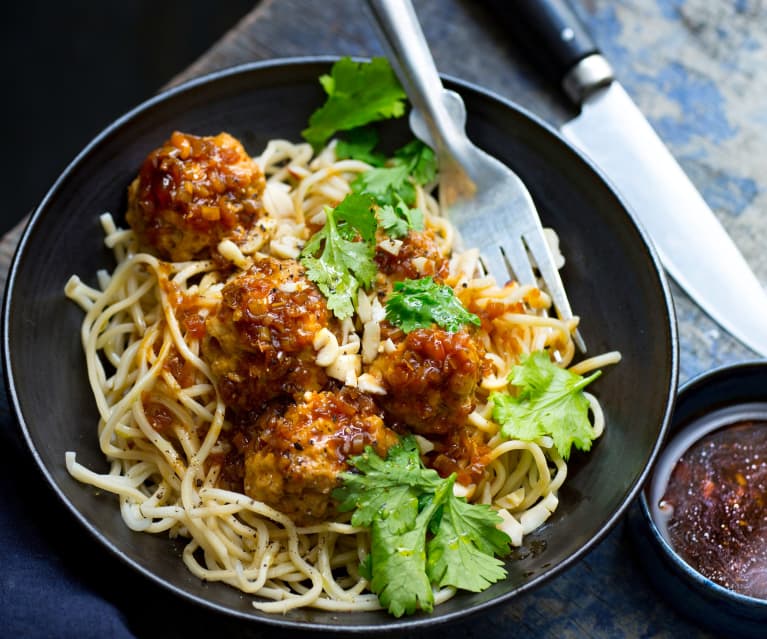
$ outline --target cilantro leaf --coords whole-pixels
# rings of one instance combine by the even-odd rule
[[[371,591],[377,594],[382,605],[396,616],[413,613],[417,609],[432,611],[434,603],[432,585],[451,585],[476,592],[505,577],[506,573],[495,554],[508,553],[509,537],[495,526],[502,520],[489,506],[470,504],[452,494],[456,474],[442,480],[436,471],[423,467],[414,437],[404,437],[383,460],[368,446],[363,454],[349,460],[356,472],[341,473],[342,486],[334,491],[333,496],[340,501],[339,510],[346,511],[357,508],[351,520],[354,525],[368,525],[371,529],[371,553],[361,562],[360,573],[369,578]]]
[[[406,279],[394,284],[394,291],[386,303],[386,318],[407,333],[419,328],[427,328],[436,323],[449,332],[456,332],[469,323],[480,325],[480,319],[466,309],[450,287],[438,284],[429,276],[418,280]]]
[[[370,526],[375,517],[390,519],[390,525],[396,533],[413,526],[419,505],[419,492],[425,488],[438,485],[441,480],[437,472],[423,467],[415,440],[409,437],[390,449],[386,460],[382,459],[369,446],[361,456],[353,457],[349,462],[359,471],[340,474],[343,485],[334,492],[334,498],[340,502],[338,508],[340,512],[356,509],[351,522],[356,526]]]
[[[317,284],[322,293],[326,296],[328,307],[338,319],[345,319],[352,316],[354,311],[353,301],[359,288],[359,283],[351,270],[355,252],[358,253],[357,258],[363,260],[368,256],[362,254],[358,251],[350,251],[354,247],[349,246],[349,251],[345,253],[343,248],[336,248],[342,240],[335,240],[331,239],[321,257],[317,258],[309,256],[302,258],[301,262],[305,266],[307,277]]]
[[[360,286],[368,287],[375,277],[377,269],[374,257],[377,222],[372,210],[373,202],[370,197],[352,194],[346,197],[335,209],[326,206],[326,224],[307,241],[299,259],[306,269],[307,277],[316,284],[327,299],[328,307],[340,320],[353,315],[357,291]]]
[[[436,160],[434,152],[419,140],[414,140],[395,152],[394,157],[384,166],[360,174],[352,183],[352,190],[356,193],[367,193],[373,196],[381,206],[390,205],[394,206],[400,200],[409,205],[415,204],[415,190],[413,181],[419,184],[425,184],[435,179],[436,173]]]
[[[339,139],[335,148],[336,157],[339,159],[346,159],[350,158],[362,161],[374,166],[380,167],[384,165],[386,158],[382,153],[373,151],[379,142],[379,136],[375,129],[371,127],[366,126],[353,129],[346,134],[344,138]]]
[[[379,208],[377,214],[380,224],[388,236],[394,238],[398,238],[406,236],[408,232],[408,221],[399,208],[388,204]],[[404,206],[405,210],[409,210],[405,204]]]
[[[419,608],[427,612],[432,612],[434,604],[434,598],[430,580],[426,570],[426,533],[429,521],[437,505],[432,505],[418,514],[413,529],[398,533],[392,530],[386,519],[376,518],[373,522],[371,533],[371,566],[372,578],[370,582],[371,591],[377,594],[381,605],[396,617],[413,613]]]
[[[501,432],[504,437],[531,441],[542,435],[550,435],[561,456],[568,460],[572,445],[583,451],[588,451],[595,436],[592,425],[588,417],[589,403],[582,391],[590,383],[600,375],[600,370],[585,378],[552,364],[546,352],[537,351],[524,358],[521,363],[513,368],[509,376],[509,383],[519,388],[517,397],[498,392],[491,394],[490,398],[494,405],[493,418],[501,427]]]
[[[493,404],[493,420],[500,425],[502,434],[509,439],[518,439],[524,441],[533,441],[547,434],[542,421],[535,419],[526,419],[524,413],[525,407],[521,406],[520,400],[506,393],[494,392],[489,396]]]
[[[337,61],[331,69],[330,75],[324,75],[319,79],[327,95],[326,102],[310,116],[308,127],[302,131],[302,136],[316,149],[320,148],[338,131],[345,131],[379,120],[403,116],[405,109],[406,95],[387,60],[382,57],[374,58],[369,62],[357,62],[347,56]]]
[[[379,222],[386,233],[393,238],[405,237],[411,229],[419,231],[423,230],[424,226],[424,221],[423,214],[420,209],[408,207],[406,203],[401,199],[397,197],[397,202],[393,205],[388,204],[379,208],[377,213]]]
[[[407,144],[395,152],[395,162],[403,164],[408,167],[408,172],[418,184],[427,184],[435,179],[437,168],[436,156],[433,150],[421,141],[416,139]]]
[[[405,236],[412,229],[423,230],[423,214],[419,209],[410,207],[415,203],[416,194],[413,180],[419,183],[434,179],[436,172],[436,162],[434,152],[417,139],[397,151],[388,166],[382,166],[360,174],[352,183],[352,192],[359,194],[367,194],[374,197],[380,208],[378,215],[382,227],[389,236],[396,238]],[[371,144],[371,138],[366,138],[366,144]],[[363,148],[362,153],[369,152],[368,148]]]
[[[354,240],[357,233],[366,244],[374,244],[377,227],[377,221],[373,209],[373,202],[370,196],[350,194],[335,208],[334,216],[338,223],[338,229],[345,239]]]
[[[408,166],[403,164],[388,167],[376,168],[359,174],[351,184],[353,193],[367,194],[372,195],[380,206],[395,204],[398,198],[409,205],[415,203],[415,189],[409,178]]]
[[[448,585],[475,592],[480,592],[507,575],[501,561],[493,555],[497,554],[504,555],[508,552],[509,537],[495,526],[503,519],[488,506],[468,504],[464,499],[454,497],[445,501],[444,511],[437,530],[427,547],[428,558],[427,567],[431,580],[440,586]],[[452,491],[452,480],[445,489]]]

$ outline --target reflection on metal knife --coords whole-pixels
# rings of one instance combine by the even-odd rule
[[[767,294],[724,228],[629,96],[615,79],[611,68],[565,0],[489,1],[497,17],[506,19],[517,40],[540,55],[537,62],[559,81],[570,99],[581,108],[581,114],[561,128],[561,133],[599,167],[623,197],[631,210],[649,234],[668,273],[684,288],[694,301],[725,329],[756,352],[767,357]]]

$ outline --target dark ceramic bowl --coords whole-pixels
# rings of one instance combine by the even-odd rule
[[[715,632],[718,636],[753,638],[767,637],[767,600],[744,595],[724,587],[705,577],[687,563],[676,551],[663,533],[662,515],[656,506],[663,494],[671,467],[689,446],[708,431],[744,420],[767,421],[767,361],[754,361],[720,368],[703,374],[689,381],[680,389],[667,442],[636,506],[631,508],[629,528],[649,578],[668,602],[697,623]]]
[[[290,628],[358,632],[405,629],[448,621],[508,600],[571,566],[607,534],[636,494],[658,450],[670,417],[677,378],[677,337],[670,294],[656,255],[624,204],[593,167],[547,126],[505,100],[454,80],[447,83],[463,95],[468,109],[468,132],[475,142],[513,167],[530,188],[545,224],[557,228],[567,260],[562,275],[591,353],[620,349],[624,361],[608,370],[592,387],[606,409],[607,430],[588,455],[574,454],[558,511],[542,529],[528,537],[518,559],[508,561],[509,578],[478,594],[460,594],[430,615],[421,614],[397,620],[383,613],[332,614],[310,610],[295,611],[283,616],[257,613],[243,594],[222,584],[203,584],[189,573],[178,557],[178,545],[163,536],[130,532],[121,521],[117,500],[74,481],[65,470],[64,451],[77,450],[79,461],[94,469],[107,469],[96,439],[97,414],[88,386],[79,335],[82,312],[62,293],[68,277],[75,273],[93,283],[97,269],[113,267],[97,217],[106,210],[121,218],[126,206],[126,189],[144,157],[177,129],[202,135],[228,131],[240,139],[251,153],[257,154],[269,138],[281,137],[298,140],[310,114],[324,99],[317,77],[329,69],[331,59],[304,59],[254,64],[218,73],[165,93],[130,112],[99,135],[62,174],[33,215],[11,269],[4,309],[4,363],[11,401],[24,434],[39,467],[60,499],[98,541],[142,574],[193,602],[246,619]],[[406,140],[406,122],[391,125],[395,134]]]

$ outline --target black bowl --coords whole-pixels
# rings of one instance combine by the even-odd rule
[[[317,77],[329,69],[331,59],[306,59],[253,64],[217,73],[168,92],[136,108],[104,131],[75,159],[45,197],[24,234],[10,272],[4,308],[4,362],[9,394],[28,444],[42,472],[74,516],[105,546],[142,574],[193,602],[246,619],[295,628],[364,632],[410,628],[452,620],[509,599],[536,586],[573,564],[606,535],[638,491],[666,430],[676,388],[678,360],[677,337],[670,294],[655,252],[619,197],[589,163],[543,123],[508,102],[475,87],[454,80],[446,82],[463,95],[468,108],[468,133],[476,143],[514,168],[530,188],[544,223],[557,229],[567,262],[562,273],[575,312],[582,317],[581,330],[591,353],[620,349],[624,361],[608,370],[592,387],[606,408],[607,430],[588,455],[574,453],[557,512],[543,528],[528,537],[517,559],[508,561],[509,578],[478,594],[460,594],[433,612],[398,620],[382,613],[334,614],[302,609],[283,616],[260,614],[240,592],[222,584],[203,584],[189,573],[178,556],[178,546],[164,537],[131,532],[122,523],[116,499],[76,482],[65,470],[64,451],[77,450],[79,461],[95,469],[106,469],[96,438],[97,413],[89,389],[79,337],[82,312],[63,295],[64,283],[74,273],[93,283],[97,269],[113,267],[98,220],[99,213],[111,210],[120,220],[126,204],[126,188],[145,156],[176,129],[198,134],[233,133],[253,155],[275,136],[297,140],[310,114],[324,99]],[[406,123],[394,125],[404,139]]]

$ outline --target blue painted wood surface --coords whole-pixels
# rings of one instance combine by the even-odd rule
[[[767,282],[767,218],[767,159],[767,4],[761,0],[576,0],[577,11],[616,70],[616,74],[671,149],[746,256],[762,282]],[[505,637],[708,637],[707,633],[659,599],[642,572],[642,557],[637,557],[622,523],[596,549],[574,567],[537,590],[482,615],[421,636]],[[575,114],[562,95],[542,80],[508,40],[506,34],[479,3],[468,0],[415,0],[415,6],[441,71],[478,84],[520,104],[557,127]],[[174,82],[235,64],[265,58],[323,54],[376,55],[382,53],[361,2],[354,0],[264,0],[246,19]],[[678,287],[672,284],[681,337],[681,381],[717,366],[756,357],[701,312]],[[261,627],[248,629],[227,620],[216,620],[218,630],[231,636],[279,636]],[[139,632],[150,627],[137,618],[133,625]],[[10,422],[6,403],[2,404],[3,423]],[[162,628],[165,636],[174,636],[172,625]],[[7,256],[0,255],[7,268]]]

